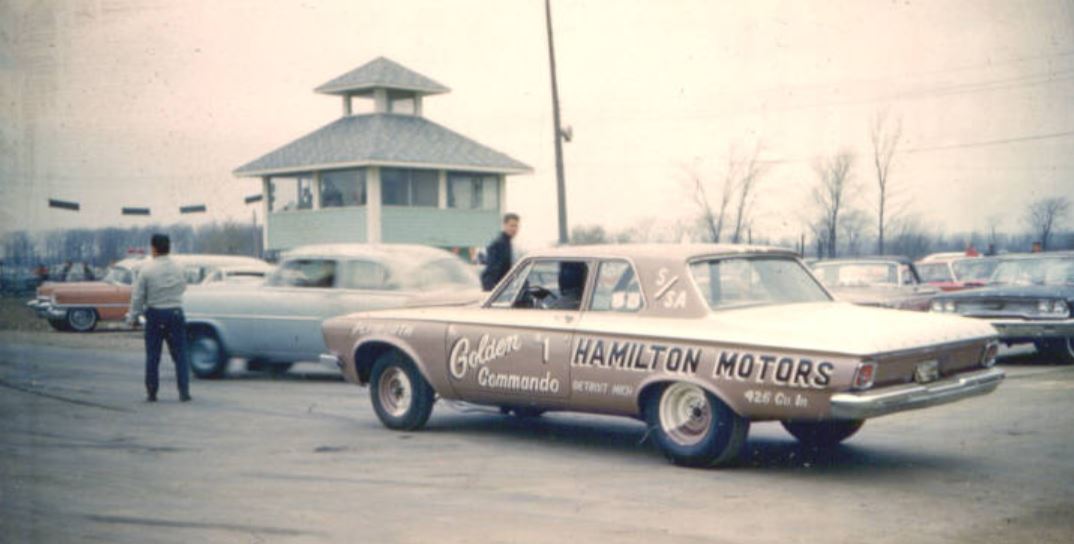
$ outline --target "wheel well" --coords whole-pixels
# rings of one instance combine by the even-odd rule
[[[645,409],[651,396],[658,393],[664,387],[672,383],[673,383],[672,379],[665,381],[657,381],[646,385],[638,394],[638,413],[642,418],[646,417]]]
[[[387,342],[377,341],[372,341],[363,344],[356,350],[354,359],[355,363],[355,370],[358,376],[360,383],[365,384],[369,382],[373,366],[378,359],[387,354],[393,351],[408,359],[410,358],[401,350],[397,347]]]
[[[668,379],[653,382],[644,386],[638,395],[638,411],[641,417],[645,417],[644,411],[646,406],[652,395],[659,393],[664,387],[675,383],[680,380]],[[724,397],[711,388],[703,385],[694,383],[704,390],[718,399],[734,412],[738,413]],[[695,382],[686,382],[690,384]]]

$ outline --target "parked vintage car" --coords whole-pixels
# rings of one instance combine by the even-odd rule
[[[931,256],[915,263],[916,269],[922,281],[943,291],[956,291],[984,286],[987,282],[999,261],[995,258],[978,256],[974,257],[967,256],[962,252],[953,257],[939,257]]]
[[[928,311],[930,299],[939,292],[937,288],[923,284],[912,261],[906,257],[873,257],[817,261],[811,265],[814,273],[836,299],[862,305],[908,310]]]
[[[669,460],[682,465],[707,466],[730,462],[742,447],[751,421],[777,420],[801,442],[832,446],[857,432],[867,418],[944,403],[993,391],[1005,374],[994,366],[997,347],[994,330],[986,324],[952,316],[911,313],[835,302],[793,253],[780,249],[725,245],[570,246],[537,252],[520,261],[484,302],[466,307],[382,310],[327,319],[322,326],[327,346],[324,363],[339,364],[347,381],[371,386],[372,407],[385,427],[414,430],[424,426],[438,397],[500,407],[523,417],[553,409],[627,416],[645,420]]]
[[[1074,319],[1071,312],[1074,307],[1074,252],[1050,252],[1044,253],[1005,256],[998,263],[988,285],[984,288],[945,294],[932,300],[931,309],[935,312],[951,313],[985,320],[995,327],[1002,341],[1007,344],[1033,342],[1041,353],[1051,356],[1061,363],[1074,364]]]
[[[424,246],[398,245],[340,244],[308,246],[284,254],[280,265],[264,283],[210,285],[189,289],[184,296],[184,307],[188,323],[191,369],[200,378],[218,378],[223,376],[232,357],[245,358],[249,368],[284,372],[296,361],[317,361],[326,348],[319,326],[325,318],[367,309],[386,308],[417,304],[457,304],[474,302],[482,297],[479,280],[468,265],[452,253]]]
[[[241,283],[257,284],[262,282],[275,270],[274,266],[266,262],[258,260],[257,262],[224,266],[213,269],[202,270],[200,274],[203,278],[197,285],[206,285],[214,283],[226,283],[230,284]]]
[[[26,303],[41,317],[46,319],[54,329],[63,331],[87,332],[93,330],[100,321],[123,321],[129,308],[132,286],[138,272],[150,260],[142,257],[121,260],[114,264],[100,281],[59,283],[47,282],[37,289],[36,298]],[[250,257],[220,255],[176,254],[171,257],[184,267],[189,285],[200,283],[220,268],[237,267],[253,270],[269,266],[261,260]]]

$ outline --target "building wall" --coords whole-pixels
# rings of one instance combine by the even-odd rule
[[[483,247],[499,232],[499,210],[469,210],[445,208],[384,206],[381,210],[382,224],[382,238],[384,243],[413,243],[444,247]]]
[[[367,241],[366,222],[366,208],[346,208],[277,212],[268,214],[266,251],[284,250],[307,244],[362,242]]]

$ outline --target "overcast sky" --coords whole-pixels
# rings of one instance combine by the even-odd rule
[[[986,217],[1004,212],[1003,230],[1021,229],[1022,207],[1036,197],[1074,192],[1074,7],[1064,1],[798,2],[556,0],[553,5],[563,122],[574,127],[574,141],[564,146],[570,223],[621,229],[651,218],[668,222],[698,214],[685,180],[688,169],[717,185],[730,149],[764,144],[764,158],[778,162],[758,187],[754,232],[774,237],[797,236],[811,210],[814,158],[848,148],[858,152],[856,206],[872,211],[875,190],[867,152],[869,119],[882,109],[902,118],[904,137],[891,174],[904,206],[937,231],[984,230]],[[232,177],[232,169],[339,117],[339,99],[313,93],[311,89],[382,54],[450,87],[453,92],[425,99],[425,116],[535,167],[533,174],[509,177],[507,206],[523,216],[522,245],[538,245],[555,239],[555,179],[543,1],[535,0],[336,1],[0,0],[0,231],[188,220],[250,220],[243,196],[259,192],[259,182]],[[80,201],[80,214],[46,208],[48,197]],[[120,206],[152,207],[152,219],[120,217]],[[178,205],[207,203],[205,217],[179,216]]]

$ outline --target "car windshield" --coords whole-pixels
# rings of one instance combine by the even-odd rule
[[[917,270],[923,282],[947,282],[954,281],[947,263],[926,263],[917,265]]]
[[[133,278],[133,274],[131,270],[121,267],[111,267],[103,279],[104,282],[125,285],[131,285]]]
[[[759,305],[825,301],[831,300],[829,296],[804,267],[795,260],[787,258],[759,257],[735,257],[700,261],[690,264],[690,272],[701,293],[712,310]]]
[[[820,281],[829,287],[848,287],[882,285],[898,285],[898,266],[894,263],[876,262],[878,263],[818,263],[814,265],[814,272]]]
[[[991,278],[990,283],[997,284],[1036,285],[1074,285],[1074,256],[1068,257],[1044,258],[1014,259],[999,262]]]
[[[997,259],[987,258],[974,258],[954,261],[952,267],[958,280],[964,282],[987,282],[995,270],[999,262]]]

